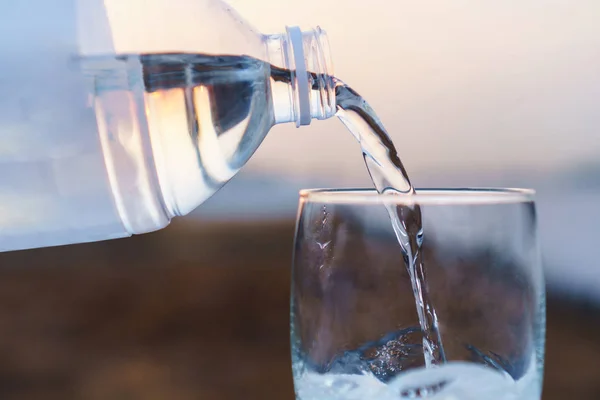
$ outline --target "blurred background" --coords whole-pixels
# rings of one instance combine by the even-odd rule
[[[514,186],[536,188],[541,241],[549,298],[545,399],[600,399],[600,245],[600,112],[600,3],[595,0],[456,1],[317,0],[229,0],[232,5],[263,33],[281,32],[285,25],[322,26],[329,34],[336,74],[367,98],[387,127],[416,187]],[[224,188],[193,213],[160,232],[124,240],[0,254],[0,399],[293,399],[288,339],[289,281],[294,224],[299,188],[370,186],[357,143],[336,119],[314,122],[310,127],[276,126],[245,169]]]

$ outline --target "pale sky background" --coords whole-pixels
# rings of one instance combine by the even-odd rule
[[[598,208],[600,173],[600,0],[455,0],[437,1],[371,0],[230,0],[231,4],[262,32],[280,32],[285,24],[297,24],[304,28],[319,25],[328,31],[336,74],[366,97],[386,125],[416,186],[453,185],[447,176],[455,174],[459,186],[470,180],[465,175],[480,177],[478,185],[536,186],[540,234],[546,276],[550,285],[599,301],[600,275],[598,268],[600,253],[597,246],[599,213]],[[250,170],[305,178],[308,186],[315,177],[335,174],[334,185],[368,184],[357,144],[338,121],[315,121],[309,128],[275,127],[248,166]],[[596,164],[595,181],[574,185],[555,173],[588,164]],[[268,214],[279,204],[294,203],[291,192],[288,199],[280,196],[263,207]],[[233,200],[253,191],[242,185],[236,193],[235,181],[230,188]],[[278,190],[266,190],[255,195],[257,203],[263,203]],[[228,199],[224,192],[219,201]]]
[[[299,25],[306,30],[319,25],[328,32],[335,74],[364,95],[385,123],[416,186],[462,186],[468,174],[484,186],[512,185],[536,187],[539,195],[537,200],[546,272],[550,280],[597,297],[600,284],[598,239],[600,148],[600,0],[460,0],[431,1],[385,0],[228,0],[231,5],[262,33],[283,33],[286,25]],[[321,177],[339,187],[358,182],[369,185],[358,145],[336,118],[299,129],[290,124],[274,128],[242,174],[199,209],[200,214],[221,218],[246,218],[253,213],[261,218],[277,215],[293,215],[299,186],[313,186]],[[112,44],[108,28],[100,25],[99,13],[90,8],[87,17],[79,20],[85,27],[99,23],[91,37],[84,37],[83,46],[105,37],[119,52],[199,49],[208,52],[223,52],[223,41],[235,46],[245,41],[246,36],[214,27],[228,24],[215,14],[209,22],[201,19],[203,0],[158,1],[142,0],[97,0],[100,5],[109,5],[107,15],[116,38]],[[566,169],[577,169],[592,163],[597,169],[574,179],[553,175]],[[564,248],[573,231],[576,237]],[[88,6],[90,0],[77,0]],[[107,52],[101,45],[96,51]]]
[[[318,25],[328,31],[335,74],[366,97],[386,125],[409,172],[444,170],[472,170],[491,171],[516,170],[546,172],[600,159],[600,0],[456,0],[434,1],[378,0],[228,0],[230,4],[252,25],[265,34],[283,32],[286,25],[298,25],[307,30]],[[314,121],[311,126],[297,129],[292,125],[275,127],[246,169],[307,176],[327,174],[346,175],[365,174],[357,144],[335,118],[330,121]],[[204,7],[202,0],[189,0],[174,4],[141,0],[98,0],[106,4],[113,29],[125,28],[127,42],[161,47],[163,42],[203,49],[216,43],[215,35],[221,35],[220,40],[237,33],[214,31],[214,15],[211,25],[197,20],[190,8]],[[175,24],[155,24],[136,33],[132,18],[142,21],[177,20]],[[115,45],[121,51],[128,51],[123,41],[116,40]],[[91,21],[98,21],[98,13],[92,13]],[[161,30],[163,25],[168,27],[168,35]]]
[[[280,32],[286,24],[308,28],[319,25],[328,32],[336,74],[366,97],[385,123],[409,170],[454,169],[502,170],[512,165],[529,170],[548,171],[576,163],[600,160],[600,2],[596,0],[417,1],[393,0],[229,0],[231,4],[252,24],[265,33]],[[251,162],[249,168],[306,173],[323,173],[338,164],[344,173],[364,172],[356,144],[338,121],[315,121],[310,128],[276,127]]]

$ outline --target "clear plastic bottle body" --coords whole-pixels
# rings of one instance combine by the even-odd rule
[[[12,250],[108,239],[152,231],[166,226],[172,217],[189,213],[222,186],[245,164],[274,124],[288,122],[306,124],[312,118],[330,118],[335,109],[330,88],[323,79],[311,81],[310,67],[322,78],[330,67],[326,52],[318,48],[325,36],[320,30],[301,34],[297,31],[268,36],[257,33],[228,6],[219,0],[144,1],[140,0],[57,0],[51,3],[35,0],[23,5],[9,2],[0,18],[2,62],[2,86],[7,94],[0,101],[0,200],[4,210],[0,217],[0,250]],[[289,80],[273,79],[273,65],[289,72]]]
[[[0,51],[2,55],[0,66],[0,85],[4,94],[0,97],[0,203],[2,210],[0,217],[0,250],[8,250],[55,245],[127,236],[114,204],[111,187],[107,177],[102,148],[97,133],[96,117],[89,98],[85,80],[73,58],[78,52],[77,11],[73,2],[63,0],[52,2],[39,1],[17,2],[7,0],[2,2],[3,11],[0,15]]]

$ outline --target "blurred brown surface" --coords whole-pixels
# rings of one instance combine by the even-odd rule
[[[293,223],[203,225],[180,221],[164,231],[128,239],[58,248],[0,254],[0,399],[151,399],[245,399],[278,400],[293,399],[289,352],[289,288]],[[548,309],[547,355],[544,400],[572,398],[582,400],[600,398],[600,317],[594,308],[553,298],[551,293]]]

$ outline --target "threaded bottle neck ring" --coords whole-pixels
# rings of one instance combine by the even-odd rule
[[[327,119],[335,114],[336,108],[333,69],[329,48],[329,43],[326,32],[318,27],[312,30],[302,31],[297,27],[287,27],[284,34],[267,36],[267,46],[271,64],[290,70],[290,85],[289,98],[291,115],[283,120],[296,122],[296,126],[309,125],[312,119]]]

